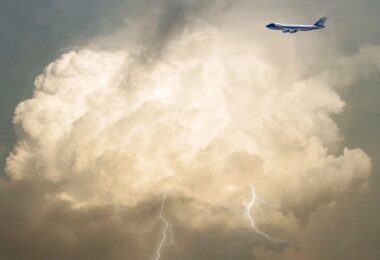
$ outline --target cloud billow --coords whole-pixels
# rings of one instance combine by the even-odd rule
[[[36,222],[26,226],[22,233],[37,237],[32,227],[45,222],[58,238],[53,251],[47,253],[37,242],[38,256],[64,255],[64,251],[76,250],[84,255],[67,254],[68,258],[81,258],[90,253],[77,248],[87,248],[94,243],[86,234],[107,234],[100,242],[104,258],[122,259],[125,255],[131,259],[152,256],[159,230],[149,227],[155,220],[163,194],[168,195],[164,215],[171,220],[178,243],[167,254],[168,259],[207,259],[208,251],[199,252],[197,239],[211,241],[210,254],[217,255],[216,247],[226,244],[239,248],[240,259],[252,259],[251,248],[264,247],[276,252],[285,249],[252,232],[244,212],[254,186],[260,200],[254,209],[256,224],[271,233],[272,237],[289,238],[299,224],[305,224],[311,214],[319,207],[333,202],[349,190],[366,187],[372,165],[369,156],[360,149],[344,148],[339,130],[332,117],[342,112],[345,104],[333,87],[343,80],[327,73],[308,78],[289,73],[274,60],[261,44],[247,44],[237,39],[231,39],[218,28],[196,21],[188,28],[181,15],[182,26],[166,30],[164,40],[153,36],[144,47],[133,45],[105,50],[87,47],[68,52],[48,66],[36,80],[34,96],[18,105],[15,112],[14,122],[18,138],[17,144],[7,160],[6,171],[12,182],[1,186],[1,192],[12,194],[23,187],[35,195],[31,200],[45,207],[45,211],[30,213]],[[26,198],[15,198],[21,207],[14,212],[25,210]],[[187,14],[199,9],[182,7],[183,13]],[[6,252],[16,255],[10,244]],[[216,238],[211,239],[206,236],[214,231]],[[227,253],[217,259],[231,259]],[[142,235],[145,246],[137,244]],[[108,241],[117,241],[112,246]]]

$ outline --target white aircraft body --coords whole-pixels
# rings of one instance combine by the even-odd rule
[[[295,33],[299,31],[307,31],[321,29],[325,28],[325,23],[327,19],[326,17],[323,17],[314,24],[312,25],[303,25],[289,24],[271,23],[265,26],[269,29],[276,30],[280,30],[285,33]]]

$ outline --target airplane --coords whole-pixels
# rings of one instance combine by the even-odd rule
[[[280,30],[284,33],[295,33],[299,31],[307,31],[321,29],[325,28],[325,23],[327,19],[326,17],[323,17],[314,24],[312,25],[303,25],[289,24],[271,23],[265,26],[269,29],[276,30]]]

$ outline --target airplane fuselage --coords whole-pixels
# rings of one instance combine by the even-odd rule
[[[310,25],[294,24],[287,24],[275,23],[271,23],[265,26],[269,29],[276,30],[284,31],[282,32],[286,33],[295,33],[299,31],[308,31],[321,29],[325,28],[325,24],[326,18],[324,17],[314,24]]]
[[[268,27],[267,25],[267,28],[275,30],[290,30],[305,31],[314,30],[324,28],[324,27],[317,26],[313,25],[298,25],[284,24],[274,23],[274,26]]]

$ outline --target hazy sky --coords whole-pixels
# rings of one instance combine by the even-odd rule
[[[29,2],[16,0],[0,5],[1,48],[0,143],[1,171],[0,200],[0,259],[311,259],[380,259],[380,224],[379,129],[380,37],[379,20],[380,2],[372,0],[359,1],[218,1],[176,0],[142,1],[122,0],[100,1],[75,0],[50,1],[40,0]],[[328,16],[327,29],[290,35],[265,29],[269,22],[313,23],[323,16]]]

